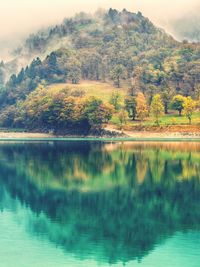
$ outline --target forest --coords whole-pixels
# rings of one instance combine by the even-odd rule
[[[2,61],[0,65],[0,127],[36,129],[45,131],[61,129],[79,129],[87,131],[92,128],[98,128],[110,122],[117,123],[121,129],[129,121],[136,121],[142,123],[151,117],[154,124],[158,126],[161,122],[161,118],[171,112],[179,117],[185,115],[189,124],[193,124],[193,116],[198,119],[194,121],[199,124],[200,90],[200,45],[196,43],[191,43],[187,41],[179,42],[163,30],[158,28],[140,13],[131,13],[124,9],[121,13],[113,8],[106,12],[99,9],[94,15],[82,13],[76,15],[72,18],[65,19],[62,24],[47,29],[30,36],[20,48],[16,49],[15,54],[19,57],[25,54],[37,55],[30,64],[11,76],[7,74],[15,68]],[[79,87],[84,81],[102,83],[102,87],[108,84],[113,88],[106,102],[102,97],[96,97],[97,92],[92,96],[88,96],[86,92]],[[49,90],[49,86],[63,84],[62,88],[58,91]],[[55,43],[58,43],[58,48],[48,54],[49,50],[55,47]],[[66,89],[66,84],[71,84],[70,88]],[[175,119],[170,122],[176,124]]]

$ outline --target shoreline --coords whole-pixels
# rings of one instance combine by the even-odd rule
[[[0,141],[42,141],[71,140],[110,140],[115,141],[119,140],[136,141],[150,141],[154,140],[161,141],[200,141],[200,132],[195,132],[197,133],[191,132],[186,133],[178,132],[150,132],[146,131],[144,132],[140,132],[124,131],[124,136],[122,136],[121,132],[119,132],[119,136],[116,135],[112,137],[113,136],[94,136],[90,135],[86,136],[64,135],[56,135],[44,133],[19,132],[0,132]]]

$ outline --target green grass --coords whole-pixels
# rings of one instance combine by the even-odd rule
[[[8,132],[21,133],[26,132],[26,129],[20,128],[9,128],[1,127],[0,130],[0,132]]]
[[[84,91],[85,91],[86,95],[90,96],[94,96],[99,98],[108,103],[112,94],[112,93],[118,91],[121,97],[121,99],[122,103],[127,91],[127,87],[125,87],[125,86],[119,89],[115,88],[112,84],[108,83],[97,82],[91,81],[84,81],[79,84],[74,85],[72,84],[67,83],[55,84],[49,86],[49,90],[56,91],[62,90],[64,88],[68,88],[69,90],[74,89],[80,89]]]
[[[188,119],[183,115],[181,117],[176,114],[172,113],[172,114],[165,115],[160,118],[160,126],[167,126],[172,125],[176,126],[185,125],[189,125]],[[150,117],[145,120],[145,121],[141,123],[141,122],[137,120],[133,121],[129,120],[128,119],[127,126],[132,127],[140,125],[148,127],[149,126],[155,126],[155,118],[151,117]],[[200,112],[195,112],[192,118],[192,125],[200,125]],[[117,114],[114,114],[111,120],[111,123],[119,127],[120,126],[120,122],[118,117]]]
[[[189,122],[186,116],[182,115],[182,116],[177,115],[179,114],[172,113],[170,114],[165,115],[160,118],[160,124],[163,125],[185,125],[189,124]],[[192,117],[192,124],[200,124],[200,112],[196,112]],[[152,117],[151,117],[145,121],[144,124],[145,125],[149,126],[151,125],[155,125],[155,119]]]

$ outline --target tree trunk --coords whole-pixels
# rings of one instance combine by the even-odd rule
[[[165,104],[165,114],[168,114],[168,106],[169,105]]]
[[[117,81],[117,87],[120,88],[120,78],[118,76]]]

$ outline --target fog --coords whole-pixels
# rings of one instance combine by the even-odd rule
[[[71,16],[78,12],[83,11],[91,13],[100,8],[104,8],[106,9],[110,7],[119,9],[120,10],[124,8],[134,12],[141,11],[144,15],[148,17],[156,24],[162,27],[170,29],[169,25],[171,20],[184,16],[185,14],[195,12],[199,6],[199,0],[131,0],[5,0],[7,1],[2,0],[0,3],[0,47],[1,51],[0,56],[2,55],[2,51],[5,50],[5,42],[7,48],[15,44],[16,41],[32,32],[36,31],[42,27],[62,22],[63,18]]]

